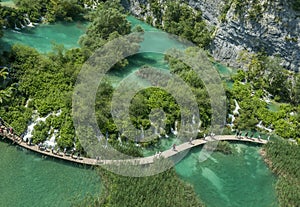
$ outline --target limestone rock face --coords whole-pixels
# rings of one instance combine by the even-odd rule
[[[255,4],[260,6],[260,11],[251,16],[251,9],[253,12],[254,4],[250,4],[255,0],[246,0],[251,2],[245,6],[242,11],[238,12],[238,9],[235,3],[231,3],[229,9],[222,15],[225,15],[222,22],[220,17],[225,4],[225,0],[185,0],[189,5],[195,9],[202,11],[203,18],[205,19],[209,28],[214,31],[214,35],[213,40],[210,46],[210,50],[215,59],[231,66],[239,67],[238,57],[243,50],[250,52],[264,51],[271,56],[278,56],[282,58],[282,64],[289,70],[300,71],[300,13],[292,10],[290,5],[284,0],[263,0]],[[152,14],[150,6],[147,0],[123,0],[125,6],[132,14],[144,19],[148,16]],[[163,11],[163,0],[158,0],[161,2]]]
[[[268,55],[281,57],[283,61],[282,64],[290,70],[299,71],[300,67],[300,14],[292,10],[289,5],[280,0],[272,2],[269,0],[260,2],[262,6],[262,11],[260,16],[253,20],[250,19],[248,10],[240,16],[236,15],[234,5],[232,5],[227,14],[226,17],[227,22],[223,23],[219,22],[211,47],[211,52],[216,59],[220,61],[229,63],[229,65],[238,66],[237,58],[242,50],[246,50],[252,52],[265,51]]]

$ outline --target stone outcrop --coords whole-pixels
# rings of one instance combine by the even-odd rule
[[[237,15],[235,9],[234,5],[232,5],[227,14],[225,23],[220,22],[216,31],[211,47],[211,51],[213,55],[217,60],[228,63],[229,65],[238,66],[237,58],[242,50],[246,50],[250,52],[254,52],[265,51],[268,55],[275,56],[280,56],[283,60],[282,64],[290,70],[299,71],[300,67],[300,15],[289,8],[291,7],[282,1],[272,1],[272,3],[267,3],[271,0],[261,2],[262,8],[261,16],[259,16],[255,19],[251,19],[248,10],[241,15]]]
[[[251,17],[251,3],[245,7],[243,12],[238,14],[236,5],[232,2],[225,16],[224,21],[219,20],[225,3],[224,0],[185,0],[189,5],[194,8],[202,11],[203,18],[207,21],[208,27],[215,30],[213,40],[210,48],[211,52],[215,59],[231,66],[240,66],[237,60],[241,51],[245,50],[249,52],[256,52],[263,51],[272,56],[279,56],[283,59],[282,64],[289,70],[299,71],[300,67],[300,14],[291,9],[291,6],[287,4],[285,0],[263,0],[258,3],[262,10],[255,18]],[[152,14],[150,6],[147,0],[122,0],[125,6],[132,14],[144,19],[148,16]]]

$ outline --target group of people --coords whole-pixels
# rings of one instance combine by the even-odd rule
[[[52,145],[51,152],[53,154],[65,156],[70,156],[72,158],[76,158],[74,159],[78,158],[79,160],[80,156],[80,152],[77,153],[77,157],[74,157],[74,155],[76,151],[76,150],[74,147],[70,152],[70,154],[67,154],[67,148],[65,147],[63,151],[63,154],[60,154],[60,148],[56,148],[58,149],[55,151],[55,147],[53,146]],[[40,150],[47,150],[47,149],[45,146],[44,148],[41,142],[39,145],[38,144]]]
[[[8,138],[8,136],[12,138],[14,142],[19,141],[19,142],[22,141],[19,137],[14,134],[14,131],[12,127],[7,127],[3,124],[4,123],[0,121],[0,134],[4,136],[3,137],[7,136]]]
[[[158,152],[156,152],[154,156],[158,158],[162,156],[162,152],[160,151]]]
[[[244,135],[243,137],[242,133],[244,132],[237,130],[235,137],[239,138],[243,138],[244,137],[250,139],[254,138],[255,132],[252,133],[247,131]],[[258,137],[259,141],[261,139],[261,135],[259,133]]]

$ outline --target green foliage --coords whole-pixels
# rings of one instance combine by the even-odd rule
[[[103,191],[100,198],[96,199],[88,198],[80,203],[74,204],[74,206],[101,206],[112,207],[127,206],[142,207],[165,206],[196,207],[204,206],[198,199],[192,187],[178,178],[174,169],[171,169],[156,175],[152,176],[138,178],[132,177],[125,177],[115,174],[103,169],[99,169],[103,184]]]
[[[202,14],[200,11],[192,9],[191,7],[186,4],[179,1],[167,1],[166,5],[166,9],[162,19],[164,23],[163,29],[171,33],[187,39],[195,43],[201,47],[207,47],[211,40],[211,35],[205,23],[202,18]]]
[[[197,104],[199,108],[199,114],[201,119],[203,130],[210,125],[211,117],[211,112],[210,108],[211,108],[209,96],[202,80],[197,73],[184,63],[178,59],[170,56],[165,57],[169,64],[170,68],[170,72],[175,74],[179,76],[184,82],[188,84],[192,91],[196,99]],[[193,56],[194,52],[195,51],[188,51],[187,49],[186,53],[191,56]],[[182,93],[178,93],[183,95],[182,99],[185,99],[184,95],[185,93],[183,90]]]
[[[92,16],[92,23],[88,26],[86,34],[81,37],[79,41],[80,45],[84,48],[89,49],[87,50],[93,51],[99,48],[103,45],[109,40],[117,37],[121,35],[125,35],[130,33],[131,27],[130,23],[127,20],[125,15],[119,10],[113,7],[109,7],[106,5],[110,3],[102,3],[95,12]]]
[[[0,22],[1,30],[0,34],[1,36],[3,35],[2,26],[4,26],[8,28],[15,28],[15,26],[21,27],[19,23],[24,21],[24,15],[22,11],[14,8],[2,6],[0,4]]]
[[[277,195],[279,200],[280,206],[299,206],[300,196],[300,150],[300,146],[280,139],[273,142],[270,142],[264,146],[266,153],[266,157],[270,167],[279,176],[279,180],[277,182],[276,187]]]
[[[35,1],[27,0],[15,0],[15,3],[19,10],[23,13],[24,13],[28,14],[29,18],[34,21],[38,21],[41,17],[45,17],[48,22],[53,22],[59,20],[69,21],[75,19],[81,18],[84,11],[83,9],[83,5],[78,2],[80,1],[74,0],[39,0]]]
[[[295,79],[294,95],[294,100],[292,101],[296,104],[300,104],[300,75],[298,74]]]
[[[47,127],[46,123],[42,122],[39,122],[34,128],[33,135],[32,140],[33,138],[33,143],[37,144],[38,143],[46,141],[46,139],[48,136],[48,134],[50,127]]]
[[[58,145],[64,147],[72,147],[75,135],[74,132],[72,119],[70,118],[71,100],[73,85],[76,79],[76,75],[80,69],[84,60],[83,56],[78,49],[68,51],[64,53],[64,49],[58,46],[52,53],[45,55],[40,54],[35,50],[26,46],[14,45],[10,55],[10,63],[11,67],[9,75],[12,82],[18,83],[12,96],[7,104],[6,108],[1,108],[0,113],[4,120],[11,124],[19,134],[25,132],[32,115],[32,111],[36,109],[39,116],[45,116],[53,112],[62,111],[59,117],[52,115],[46,119],[46,123],[41,122],[34,128],[33,137],[33,142],[37,143],[44,140],[53,134],[48,134],[51,127],[60,131],[58,141]],[[27,107],[24,106],[28,101]]]
[[[5,66],[4,68],[0,70],[0,104],[7,102],[12,95],[14,89],[13,85],[10,84],[10,81],[8,77],[7,76],[8,74],[7,69]]]
[[[212,35],[206,24],[203,20],[201,11],[196,10],[189,6],[186,2],[178,0],[173,1],[173,0],[162,1],[156,0],[149,1],[150,7],[148,12],[152,12],[152,16],[146,15],[146,22],[167,32],[177,35],[181,37],[189,40],[201,47],[207,47],[211,41],[211,37]],[[143,13],[146,13],[146,9],[145,7]]]
[[[60,131],[60,135],[57,141],[57,144],[60,146],[70,148],[72,147],[74,142],[75,142],[75,130],[73,124],[73,120],[69,116],[65,118],[64,122],[61,126]]]
[[[289,71],[285,70],[280,64],[280,58],[275,58],[267,57],[263,54],[259,53],[254,55],[252,55],[246,52],[247,53],[241,53],[240,61],[246,66],[248,70],[246,74],[245,82],[249,82],[253,86],[254,90],[264,89],[274,96],[276,99],[276,101],[285,102],[290,102],[292,99],[292,95],[291,91],[292,85],[290,78],[292,75]]]
[[[231,107],[231,110],[235,109],[233,99],[236,99],[241,108],[239,111],[240,113],[234,123],[237,128],[241,130],[248,129],[256,129],[256,125],[262,120],[263,125],[272,129],[280,136],[284,138],[298,138],[300,134],[297,129],[299,125],[299,120],[297,116],[298,111],[297,107],[299,92],[298,75],[285,70],[280,64],[280,61],[276,58],[267,57],[262,54],[250,55],[246,53],[241,55],[241,60],[245,65],[248,70],[246,71],[239,70],[236,75],[233,76],[234,83],[229,95]],[[265,100],[266,97],[273,97],[273,102],[281,102],[279,111],[273,111],[269,110],[268,105]]]
[[[0,37],[4,36],[3,35],[3,30],[2,29],[5,23],[5,16],[7,15],[4,14],[6,9],[2,7],[4,6],[0,5]]]
[[[249,20],[254,21],[259,21],[263,14],[264,5],[262,5],[262,2],[258,0],[243,0],[245,1],[237,0],[233,0],[231,1],[235,8],[235,13],[239,15],[240,18],[245,18],[246,14],[248,16]]]
[[[140,128],[141,126],[146,129],[150,126],[149,113],[153,110],[158,108],[162,108],[165,112],[166,118],[165,122],[168,123],[167,128],[167,133],[170,133],[172,126],[174,129],[175,120],[178,120],[180,116],[180,110],[174,98],[169,94],[162,90],[158,88],[148,88],[136,94],[131,103],[130,107],[130,111],[131,119],[136,128]],[[156,114],[151,114],[154,115]]]

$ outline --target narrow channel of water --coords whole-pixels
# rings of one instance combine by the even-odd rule
[[[17,43],[27,45],[34,48],[43,53],[51,51],[53,46],[53,43],[58,44],[63,44],[66,49],[74,48],[75,47],[79,47],[78,40],[81,35],[85,33],[86,27],[88,23],[86,22],[81,22],[60,22],[53,24],[41,24],[33,28],[31,27],[27,27],[21,30],[16,30],[8,29],[4,31],[4,35],[1,39],[1,50],[8,50],[12,45]]]

